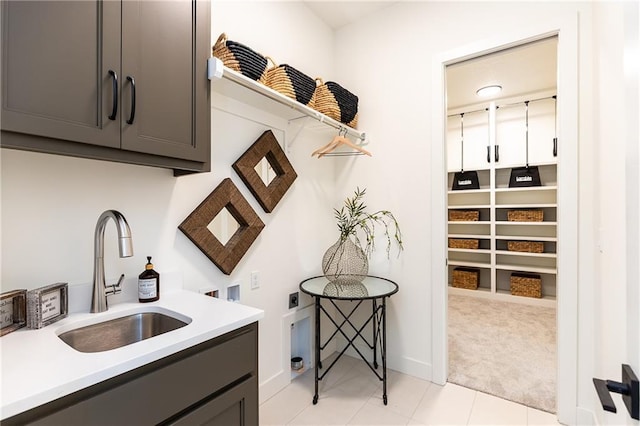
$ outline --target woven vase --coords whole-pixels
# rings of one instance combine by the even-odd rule
[[[360,283],[368,273],[368,263],[366,255],[363,250],[359,247],[349,238],[344,238],[340,237],[324,254],[322,262],[322,269],[325,276],[332,282],[338,282],[342,284],[356,283]]]

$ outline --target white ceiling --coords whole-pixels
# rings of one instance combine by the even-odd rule
[[[555,91],[557,78],[557,37],[552,37],[494,53],[448,66],[446,71],[447,85],[447,105],[450,110],[472,105],[477,105],[484,100],[476,95],[476,91],[482,87],[495,84],[502,86],[503,90],[496,98],[515,98],[535,92]]]
[[[346,1],[304,0],[304,3],[326,24],[333,29],[337,29],[343,26],[354,22],[378,10],[390,6],[398,1],[370,1],[352,0]]]

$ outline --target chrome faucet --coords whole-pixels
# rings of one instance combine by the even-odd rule
[[[119,212],[115,210],[107,210],[101,214],[97,222],[94,237],[94,251],[95,255],[94,264],[93,291],[91,307],[90,313],[103,312],[108,310],[107,295],[118,294],[121,290],[120,286],[125,274],[121,275],[117,283],[112,285],[107,286],[105,281],[104,264],[104,231],[109,218],[113,219],[117,227],[119,254],[121,258],[133,256],[133,248],[130,228],[124,216]]]

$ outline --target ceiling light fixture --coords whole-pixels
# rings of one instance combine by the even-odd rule
[[[476,94],[481,97],[488,97],[493,96],[501,92],[502,88],[502,86],[498,85],[490,85],[481,88],[477,90]]]

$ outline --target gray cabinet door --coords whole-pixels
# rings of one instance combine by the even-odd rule
[[[198,25],[198,21],[210,19],[208,9],[199,1],[182,0],[178,1],[123,1],[122,28],[122,149],[196,161],[207,161],[209,153],[208,120],[198,120],[197,114],[209,114],[208,85],[206,74],[206,60],[210,55],[210,35],[197,30],[210,27],[206,25]]]
[[[112,147],[119,147],[120,117],[112,121],[107,117],[112,114],[116,94],[109,70],[119,74],[120,64],[120,22],[121,6],[120,2],[84,1],[2,1],[2,41],[3,45],[2,72],[2,130]]]

